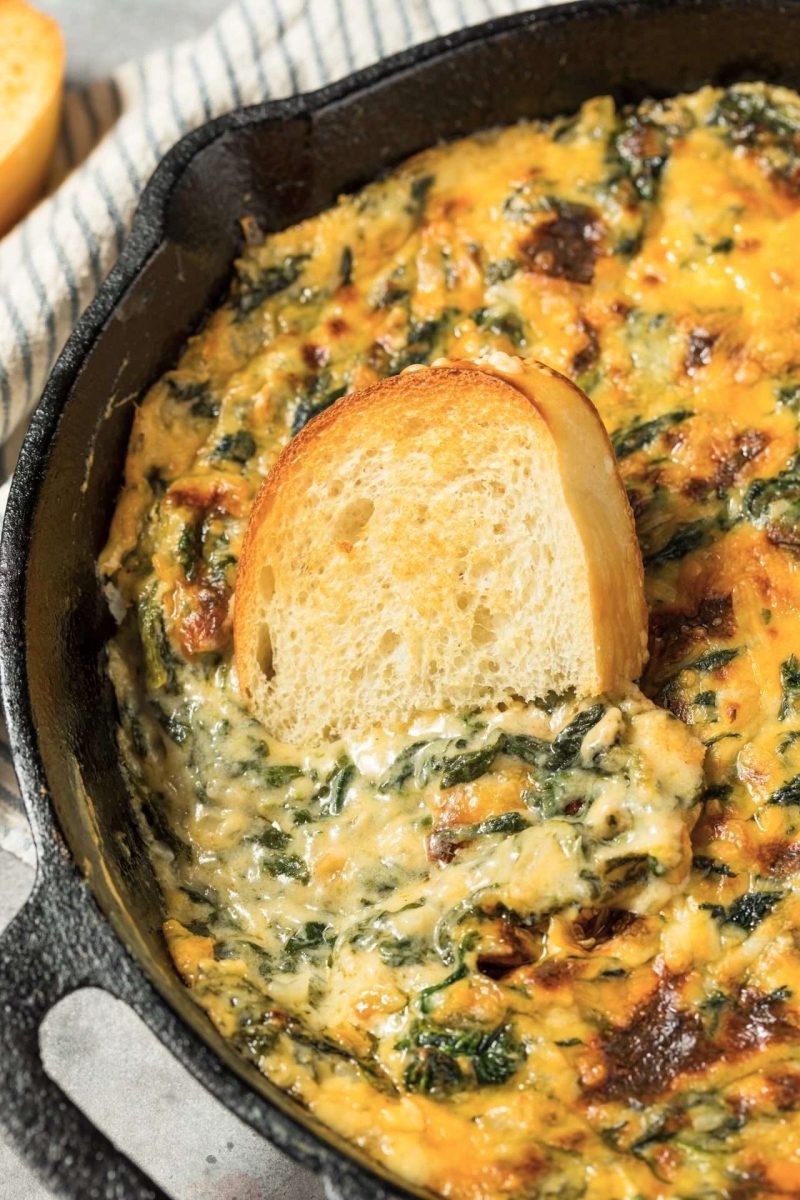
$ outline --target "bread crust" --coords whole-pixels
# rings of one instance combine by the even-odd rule
[[[525,391],[551,429],[555,442],[567,456],[574,470],[567,482],[567,501],[587,540],[598,539],[598,551],[586,561],[590,574],[590,594],[594,611],[595,642],[602,686],[597,690],[607,690],[621,680],[638,680],[648,658],[648,614],[644,586],[644,570],[633,514],[617,465],[609,435],[594,404],[573,381],[545,364],[534,362],[537,378],[530,369],[519,370],[520,360],[498,353],[474,365]],[[593,491],[589,484],[599,442],[605,446],[601,460],[608,475],[608,487]],[[560,404],[560,393],[564,386],[570,389],[579,405],[574,410]],[[560,385],[553,392],[548,386],[548,377]],[[596,506],[599,499],[607,501],[603,509]],[[584,422],[573,419],[580,412]]]
[[[563,497],[586,550],[583,564],[592,612],[594,658],[584,682],[586,694],[609,690],[639,676],[645,659],[647,624],[642,567],[632,516],[607,434],[594,407],[577,387],[544,365],[499,355],[478,363],[464,360],[442,361],[429,368],[414,368],[342,398],[308,425],[285,448],[262,485],[251,512],[238,571],[234,618],[234,648],[237,673],[245,701],[262,720],[265,714],[258,699],[263,680],[258,629],[264,613],[261,571],[281,523],[315,521],[304,500],[313,476],[336,468],[338,456],[357,427],[373,442],[390,431],[392,443],[424,433],[436,443],[439,425],[484,420],[490,411],[495,419],[541,423],[542,436],[556,448]],[[435,529],[419,555],[410,536],[401,566],[404,578],[417,579],[437,558]],[[432,584],[429,612],[416,608],[415,617],[424,634],[424,620],[435,621],[437,586]],[[444,459],[449,453],[446,436],[441,436],[437,452]],[[324,729],[331,734],[342,730],[326,720]],[[323,731],[303,729],[307,739]],[[439,549],[442,556],[447,554],[444,538]]]
[[[5,76],[5,86],[0,86],[0,129],[6,133],[0,137],[0,237],[35,203],[42,187],[55,144],[60,116],[65,57],[63,36],[56,22],[22,0],[0,0],[0,83]]]

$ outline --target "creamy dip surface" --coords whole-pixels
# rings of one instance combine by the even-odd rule
[[[800,1196],[800,575],[800,267],[800,98],[785,90],[743,84],[620,111],[605,97],[549,124],[524,123],[429,150],[315,218],[266,238],[251,224],[228,298],[137,408],[121,496],[99,567],[120,626],[107,657],[119,704],[122,758],[164,897],[164,934],[179,973],[216,1026],[278,1086],[403,1179],[442,1195],[477,1200]],[[410,726],[314,750],[277,744],[241,704],[231,657],[231,612],[241,541],[258,485],[287,439],[342,394],[414,364],[490,350],[534,356],[572,377],[590,394],[608,428],[636,518],[650,604],[651,659],[644,678],[622,695],[512,703],[497,710],[420,714]]]

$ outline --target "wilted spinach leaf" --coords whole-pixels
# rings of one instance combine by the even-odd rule
[[[705,544],[710,526],[708,519],[699,519],[685,524],[677,529],[664,545],[657,550],[648,554],[644,558],[644,564],[648,567],[659,565],[673,561],[678,561]]]
[[[343,755],[321,789],[317,792],[317,797],[320,801],[320,811],[322,815],[329,816],[338,815],[342,811],[347,790],[356,774],[356,767],[349,758]]]
[[[649,445],[663,432],[694,415],[691,410],[680,409],[672,411],[651,420],[643,422],[637,418],[626,428],[621,428],[611,435],[611,442],[617,459],[621,460]]]
[[[137,610],[139,632],[143,649],[145,669],[148,685],[155,690],[162,689],[168,692],[176,692],[177,686],[175,667],[176,659],[165,628],[163,614],[157,599],[155,585],[140,598]]]
[[[728,908],[726,918],[727,923],[733,924],[751,933],[781,899],[781,892],[754,891],[746,893],[740,897]]]
[[[782,691],[782,699],[779,712],[779,720],[783,721],[796,713],[800,699],[800,662],[793,653],[780,666],[780,679]]]
[[[289,288],[299,279],[310,256],[306,254],[286,255],[280,263],[261,268],[249,261],[245,261],[239,268],[240,272],[232,291],[232,299],[239,321],[247,316],[269,298]]]
[[[767,799],[767,803],[784,806],[800,804],[800,775],[797,775],[773,792]]]
[[[234,433],[224,434],[211,453],[211,459],[224,459],[243,465],[256,453],[256,444],[252,434],[245,430],[238,430]]]
[[[457,1089],[473,1086],[498,1085],[507,1082],[525,1062],[527,1055],[524,1045],[516,1039],[511,1024],[504,1023],[488,1031],[473,1027],[453,1028],[420,1021],[413,1026],[410,1036],[399,1045],[413,1053],[405,1071],[404,1083],[407,1090],[423,1092],[430,1095],[446,1095]]]

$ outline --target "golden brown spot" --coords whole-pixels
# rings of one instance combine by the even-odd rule
[[[330,351],[328,347],[309,342],[303,345],[301,353],[304,362],[310,369],[316,371],[326,366],[330,358]]]
[[[572,371],[574,375],[581,375],[596,363],[600,354],[600,346],[597,331],[593,325],[586,318],[582,317],[578,321],[579,327],[585,338],[584,345],[575,355],[572,362]]]
[[[527,771],[514,765],[502,768],[469,783],[456,785],[438,792],[433,799],[436,812],[436,829],[450,829],[456,826],[476,823],[515,810],[525,812],[525,807],[521,800],[521,794],[528,782]]]
[[[562,958],[551,958],[535,967],[527,974],[528,982],[546,990],[555,990],[567,983],[580,967],[578,960]]]
[[[786,1200],[785,1197],[776,1196],[774,1190],[767,1184],[764,1165],[754,1160],[747,1167],[747,1178],[736,1182],[727,1192],[727,1200],[764,1200],[768,1197],[772,1200]]]
[[[704,1071],[717,1062],[730,1060],[761,1049],[770,1043],[800,1040],[800,1030],[784,1015],[782,999],[746,988],[730,999],[719,1015],[717,1028],[712,1036],[705,1027],[698,1011],[681,1007],[679,992],[681,979],[667,976],[660,981],[652,995],[636,1010],[629,1024],[612,1030],[601,1039],[600,1047],[605,1068],[605,1077],[599,1085],[585,1090],[600,1098],[652,1101],[668,1092],[680,1076]]]
[[[691,331],[689,335],[687,348],[684,359],[684,369],[687,375],[692,376],[701,368],[708,365],[711,361],[713,348],[719,337],[718,333],[711,332],[703,328],[698,328]]]
[[[608,909],[604,910],[584,910],[573,924],[573,932],[576,940],[584,949],[591,949],[621,935],[640,922],[640,918],[633,913],[620,909]]]
[[[181,585],[181,599],[188,605],[189,611],[179,621],[177,627],[178,636],[184,650],[189,655],[222,651],[229,645],[231,637],[230,603],[231,591],[226,585],[219,586],[202,583]]]
[[[659,1177],[670,1181],[674,1180],[677,1171],[681,1164],[682,1158],[681,1152],[671,1145],[665,1144],[656,1147],[652,1155],[653,1162],[657,1166]]]
[[[781,876],[788,875],[800,869],[800,841],[785,841],[778,840],[767,842],[758,848],[758,860],[761,871],[766,875]]]
[[[171,505],[177,507],[187,507],[200,512],[213,511],[234,516],[243,515],[249,496],[249,488],[243,480],[229,480],[216,476],[206,475],[176,481],[167,491],[165,499]]]
[[[696,844],[707,845],[714,841],[720,840],[729,826],[729,817],[719,808],[719,801],[711,800],[706,805],[693,832],[693,838]]]
[[[475,208],[475,202],[467,190],[460,190],[458,194],[441,197],[433,197],[428,207],[427,213],[428,219],[424,223],[427,228],[434,227],[435,233],[439,234],[438,226],[442,223],[458,224],[459,220],[469,216]]]
[[[453,861],[459,849],[463,846],[464,842],[460,842],[444,836],[442,830],[438,829],[431,832],[426,839],[426,852],[428,861],[444,865]]]
[[[767,1080],[773,1102],[778,1109],[797,1109],[800,1105],[800,1074],[787,1071],[778,1074],[770,1075]]]
[[[733,448],[730,454],[721,458],[714,476],[715,486],[719,489],[725,489],[738,480],[744,472],[747,465],[761,455],[771,442],[768,433],[762,430],[749,429],[737,434],[733,440]]]
[[[779,546],[783,546],[793,550],[800,548],[800,533],[797,532],[794,527],[787,524],[771,524],[766,531],[766,537],[770,544]]]
[[[533,932],[516,925],[503,918],[498,918],[487,928],[481,929],[481,942],[477,960],[478,970],[493,979],[502,979],[511,971],[536,961],[540,956],[542,948],[542,938]]]
[[[343,317],[333,317],[327,322],[327,326],[332,336],[339,337],[349,331],[349,326],[347,321]]]
[[[630,1099],[651,1100],[667,1091],[679,1073],[701,1069],[709,1062],[709,1045],[698,1013],[678,1009],[672,986],[659,984],[653,996],[635,1012],[633,1019],[628,1025],[614,1030],[602,1040],[601,1046],[605,1065],[605,1078],[596,1091],[604,1099]]]
[[[714,484],[710,477],[699,477],[695,476],[683,483],[680,489],[682,494],[691,500],[701,502],[707,499],[714,492]]]
[[[723,442],[719,442],[711,447],[709,455],[714,468],[710,474],[696,475],[686,481],[680,491],[691,500],[704,501],[714,494],[721,498],[732,485],[746,475],[749,464],[759,457],[770,444],[770,435],[761,430],[747,429]]]
[[[764,994],[753,988],[743,988],[738,995],[728,1018],[723,1021],[722,1035],[720,1039],[722,1056],[726,1058],[763,1047],[772,1042],[782,1042],[797,1041],[800,1036],[800,1031],[784,1012],[783,1000],[773,994]]]
[[[592,282],[602,234],[602,226],[596,213],[590,208],[580,205],[562,204],[558,214],[535,228],[520,244],[520,249],[530,269],[554,278],[562,278],[576,283],[587,284]]]
[[[702,597],[694,609],[663,609],[651,615],[650,628],[651,656],[659,661],[674,660],[684,654],[693,644],[704,642],[708,637],[729,638],[735,634],[736,628],[731,593],[718,594],[713,593]]]

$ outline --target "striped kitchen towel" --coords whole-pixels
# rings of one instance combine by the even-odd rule
[[[533,6],[523,0],[238,0],[202,35],[123,66],[110,78],[67,90],[61,134],[46,199],[0,243],[0,484],[0,515],[5,505],[8,482],[29,417],[60,348],[120,252],[140,193],[160,158],[185,132],[232,108],[317,88],[387,55],[458,28]],[[16,783],[4,739],[0,733],[0,843],[30,858],[23,822],[12,808]]]

